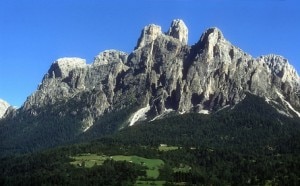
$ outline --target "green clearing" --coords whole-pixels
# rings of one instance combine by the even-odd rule
[[[160,151],[169,151],[176,150],[179,148],[176,146],[159,146],[158,149]]]
[[[165,181],[144,181],[138,180],[135,184],[135,186],[162,186],[167,182]]]
[[[119,155],[115,156],[112,156],[112,159],[116,161],[127,161],[147,167],[146,171],[148,179],[149,178],[154,178],[154,179],[158,178],[159,174],[159,168],[161,168],[164,164],[164,162],[162,160],[158,159],[149,159],[137,156],[128,156]]]
[[[191,169],[191,167],[187,165],[182,165],[182,164],[178,167],[173,168],[173,171],[176,172],[181,172],[188,173]]]
[[[76,166],[90,168],[96,165],[102,165],[104,161],[108,159],[110,157],[103,155],[92,154],[86,153],[88,154],[81,154],[77,156],[71,158],[75,159],[75,161],[71,162],[71,164]]]
[[[71,157],[76,161],[71,162],[71,164],[79,167],[83,167],[90,168],[96,165],[102,165],[105,160],[110,159],[117,161],[126,161],[144,166],[146,167],[146,170],[147,178],[157,179],[159,175],[159,170],[164,164],[164,162],[160,159],[149,159],[137,156],[129,156],[119,155],[111,156],[92,154],[86,153],[88,154],[81,154],[77,156]]]

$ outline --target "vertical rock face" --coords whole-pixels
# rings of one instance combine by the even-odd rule
[[[294,67],[289,64],[287,59],[284,58],[284,57],[272,54],[273,55],[262,56],[261,55],[260,60],[264,62],[268,67],[269,71],[267,72],[271,73],[271,77],[270,80],[272,85],[277,87],[278,90],[281,90],[281,92],[286,98],[286,99],[294,105],[298,107],[299,107],[300,103],[299,97],[300,93],[300,80],[298,75]]]
[[[263,62],[267,64],[267,65],[271,71],[272,75],[274,75],[281,79],[282,83],[288,82],[293,84],[290,85],[294,87],[292,88],[297,88],[295,87],[299,86],[299,79],[298,75],[296,71],[288,62],[288,60],[281,56],[276,55],[272,54],[273,55],[262,56],[260,57]]]
[[[128,55],[124,52],[119,51],[115,50],[105,50],[95,57],[93,65],[95,66],[100,65],[108,65],[112,63],[125,63]]]
[[[139,39],[136,47],[134,48],[138,49],[143,47],[149,44],[155,40],[158,36],[162,35],[161,27],[157,25],[151,24],[147,26],[143,29],[143,30]]]
[[[75,69],[84,68],[86,67],[86,62],[84,59],[76,58],[61,58],[54,62],[50,68],[49,73],[51,77],[64,78],[68,77],[70,72],[71,71]]]
[[[166,33],[162,32],[161,27],[152,24],[144,28],[134,51],[129,54],[114,50],[106,50],[97,55],[92,64],[86,64],[85,59],[75,58],[61,58],[54,62],[44,77],[36,92],[30,95],[22,107],[16,111],[0,100],[0,119],[5,111],[5,118],[1,119],[0,134],[2,149],[16,149],[29,142],[33,149],[49,145],[41,136],[46,136],[53,141],[52,146],[76,139],[84,133],[96,135],[103,135],[117,130],[121,127],[132,125],[141,120],[152,120],[163,117],[171,112],[179,114],[191,112],[202,113],[212,113],[227,106],[236,105],[250,93],[263,97],[272,105],[280,108],[278,112],[290,117],[300,117],[300,80],[298,74],[285,58],[275,55],[270,55],[254,58],[226,40],[221,31],[216,28],[210,28],[205,31],[198,42],[192,46],[187,46],[188,36],[188,31],[182,20],[174,20]]]
[[[188,29],[185,24],[182,20],[177,19],[172,21],[171,26],[168,32],[168,35],[173,37],[177,39],[184,44],[187,44],[188,42]]]
[[[51,66],[48,72],[44,77],[42,82],[35,93],[29,97],[27,99],[22,108],[24,110],[30,110],[36,107],[41,107],[50,104],[54,104],[56,101],[70,98],[81,90],[84,90],[83,80],[88,67],[84,59],[76,58],[61,58],[54,62]]]
[[[126,53],[114,50],[107,50],[96,56],[93,64],[87,65],[84,59],[76,58],[63,58],[59,59],[52,64],[48,72],[44,77],[42,82],[37,91],[29,97],[21,109],[26,112],[28,112],[32,115],[38,115],[38,109],[61,102],[64,102],[71,98],[76,100],[79,102],[84,102],[89,107],[79,108],[85,110],[89,110],[87,115],[88,119],[82,120],[91,123],[93,119],[101,115],[110,108],[114,98],[114,90],[116,86],[117,76],[128,69],[124,63],[127,59],[127,55]],[[89,97],[82,98],[81,94],[89,94]],[[74,108],[75,111],[78,108]]]
[[[151,119],[168,111],[173,110],[179,113],[190,112],[213,112],[225,106],[236,104],[244,98],[247,92],[273,99],[283,98],[296,108],[300,108],[299,89],[299,77],[294,68],[281,56],[271,55],[254,58],[233,45],[225,39],[221,31],[216,28],[210,28],[202,34],[201,39],[193,46],[187,46],[188,30],[182,20],[174,20],[166,35],[162,32],[161,27],[152,24],[144,28],[134,51],[130,54],[114,50],[107,50],[96,56],[94,61],[91,65],[87,65],[85,60],[77,58],[62,58],[53,63],[36,92],[28,98],[21,110],[35,115],[39,114],[37,108],[55,104],[61,101],[75,100],[85,106],[73,109],[85,110],[86,114],[82,125],[90,127],[96,118],[110,112],[128,107],[132,105],[137,105],[141,108],[149,108],[146,118]],[[88,128],[83,128],[84,132]]]
[[[1,99],[0,100],[0,119],[3,117],[7,110],[10,106],[7,102]]]

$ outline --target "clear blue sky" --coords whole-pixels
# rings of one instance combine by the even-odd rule
[[[143,27],[151,23],[161,25],[164,31],[167,31],[173,19],[179,18],[184,20],[189,29],[189,44],[191,45],[197,42],[206,28],[214,26],[219,27],[227,39],[254,57],[271,53],[279,54],[289,59],[290,63],[300,72],[300,5],[299,0],[127,0],[47,0],[0,0],[0,98],[6,100],[12,105],[21,106],[28,96],[35,91],[42,78],[49,68],[52,62],[61,57],[78,57],[85,58],[89,64],[97,54],[106,49],[114,49],[131,52],[136,44],[138,38]]]

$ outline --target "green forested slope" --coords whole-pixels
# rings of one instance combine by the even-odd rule
[[[7,185],[110,185],[161,184],[172,185],[176,184],[191,185],[300,185],[300,179],[300,127],[299,118],[290,118],[280,114],[271,106],[267,104],[263,99],[249,94],[246,99],[234,107],[229,107],[211,115],[191,114],[178,115],[151,122],[140,123],[132,127],[126,128],[118,132],[108,132],[106,136],[88,142],[87,139],[94,139],[97,135],[96,131],[105,126],[99,124],[94,127],[100,127],[93,133],[88,133],[80,138],[82,143],[26,155],[5,157],[0,160],[0,185]],[[136,156],[151,159],[161,159],[165,164],[160,168],[158,178],[152,179],[145,177],[146,166],[131,163],[108,160],[100,166],[96,164],[91,168],[74,166],[70,163],[76,161],[71,158],[90,153],[106,157],[117,155]],[[125,117],[125,113],[115,113],[114,118]],[[159,150],[160,144],[165,144],[172,147]],[[121,119],[116,119],[115,126],[119,126]],[[106,118],[108,122],[113,122],[113,118]]]

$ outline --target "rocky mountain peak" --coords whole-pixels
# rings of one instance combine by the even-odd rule
[[[101,116],[107,113],[135,106],[137,110],[133,111],[134,121],[144,118],[151,119],[162,116],[171,111],[182,113],[188,112],[211,113],[226,106],[235,105],[245,98],[247,92],[275,100],[279,98],[290,103],[296,108],[300,108],[300,98],[296,92],[299,88],[299,77],[296,72],[283,57],[272,55],[254,58],[235,46],[225,39],[221,31],[217,28],[210,28],[203,33],[198,43],[193,46],[187,46],[188,30],[182,20],[174,20],[168,32],[164,34],[160,26],[151,24],[143,29],[134,51],[128,55],[123,52],[115,50],[106,50],[96,55],[93,65],[87,65],[84,59],[76,58],[62,58],[53,63],[38,90],[25,102],[23,110],[29,111],[34,115],[38,115],[38,111],[33,110],[36,108],[55,104],[62,101],[67,102],[71,100],[84,107],[70,109],[76,113],[84,109],[84,117],[82,121],[85,131]]]
[[[134,48],[137,49],[141,48],[151,43],[158,38],[158,36],[162,35],[166,36],[170,36],[174,38],[179,40],[182,44],[187,45],[188,39],[188,29],[184,22],[183,21],[179,19],[174,19],[176,20],[173,20],[169,29],[167,33],[165,35],[162,31],[161,27],[157,25],[153,24],[151,24],[143,28],[140,38],[138,40],[137,46]]]
[[[2,110],[7,110],[4,118],[17,117],[16,121],[26,129],[32,127],[34,132],[44,125],[45,118],[51,117],[50,127],[45,127],[46,130],[59,131],[64,137],[55,139],[65,139],[65,135],[72,135],[67,140],[75,138],[83,133],[99,133],[113,132],[122,127],[134,125],[138,122],[144,120],[152,121],[170,115],[188,113],[192,112],[206,114],[213,113],[227,107],[234,107],[240,103],[250,94],[262,97],[282,114],[291,117],[300,117],[300,88],[299,77],[295,70],[282,56],[270,55],[254,58],[225,39],[221,31],[217,28],[210,28],[203,33],[199,41],[193,46],[186,46],[188,31],[182,20],[174,20],[168,32],[163,34],[160,26],[152,24],[147,26],[143,29],[135,50],[128,55],[124,52],[113,50],[105,50],[97,55],[92,65],[87,65],[85,60],[80,58],[61,58],[54,62],[44,77],[37,91],[31,95],[20,109],[9,112],[5,104]],[[33,135],[32,133],[24,133],[23,137]],[[23,124],[22,121],[34,121]],[[18,136],[21,142],[24,139]]]
[[[273,73],[281,78],[283,82],[288,81],[295,81],[299,83],[300,85],[299,78],[299,77],[294,67],[289,64],[288,60],[281,56],[273,54],[268,55],[262,56],[260,58],[266,63]]]
[[[182,43],[186,45],[188,42],[188,29],[184,22],[182,20],[178,19],[172,21],[171,26],[168,32],[168,35],[180,40]]]
[[[7,110],[10,106],[7,102],[1,99],[0,100],[0,119],[3,117]]]
[[[63,78],[68,77],[70,71],[74,70],[72,69],[84,68],[87,66],[86,61],[85,59],[78,58],[72,57],[74,58],[61,58],[54,62],[51,66],[48,73],[52,77],[58,77]]]
[[[140,38],[138,40],[137,47],[136,45],[135,49],[141,48],[148,44],[149,44],[155,40],[159,35],[163,34],[160,26],[153,24],[149,24],[151,25],[146,26],[142,31]]]
[[[124,52],[115,50],[105,50],[95,57],[93,65],[106,65],[110,63],[119,62],[125,63],[127,59],[128,56],[129,55]]]
[[[202,35],[200,39],[201,42],[204,42],[215,43],[223,39],[224,39],[223,32],[222,34],[221,30],[216,27],[212,27],[212,28],[207,29]]]
[[[231,42],[230,44],[227,40],[226,41],[220,29],[216,28],[217,27],[214,27],[207,29],[202,35],[199,42],[198,43],[201,47],[207,51],[207,60],[210,61],[214,60],[214,58],[215,56],[224,57],[228,58],[229,57],[220,51],[225,50],[230,50],[230,48],[232,48]],[[229,61],[227,58],[225,61]],[[224,52],[227,54],[228,54],[228,52]]]

